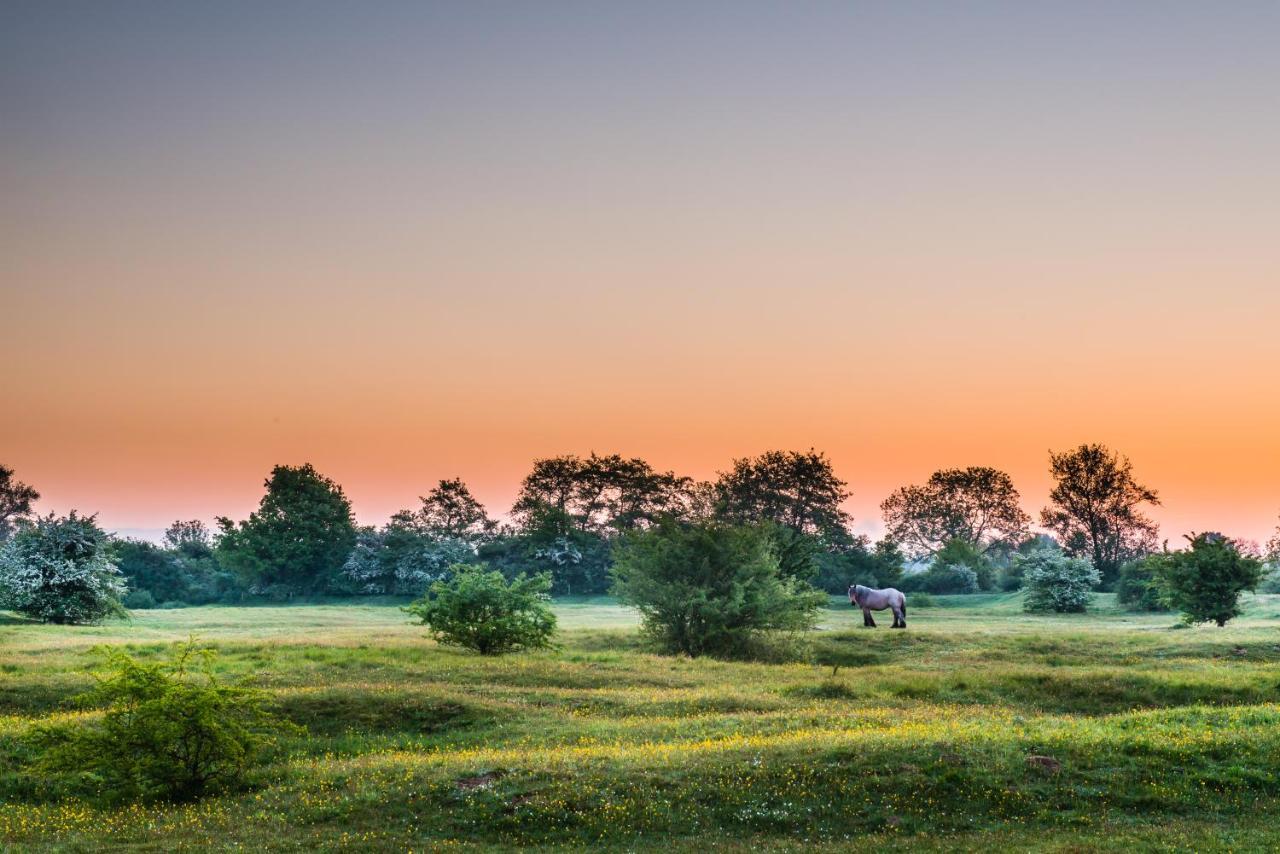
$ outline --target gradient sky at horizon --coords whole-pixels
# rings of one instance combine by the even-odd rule
[[[0,384],[0,460],[45,494],[40,509],[98,511],[108,528],[158,529],[174,518],[244,517],[256,504],[271,464],[309,461],[344,485],[362,522],[380,522],[444,477],[463,476],[494,512],[504,511],[534,456],[615,451],[701,478],[767,448],[824,449],[851,487],[858,530],[877,533],[883,496],[942,467],[989,464],[1010,471],[1034,515],[1046,500],[1048,451],[1099,440],[1131,457],[1139,478],[1162,492],[1162,537],[1209,529],[1261,540],[1275,529],[1280,493],[1280,3],[593,3],[587,2],[322,3],[6,2],[0,10]]]

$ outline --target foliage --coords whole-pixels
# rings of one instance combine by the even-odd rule
[[[1019,505],[1020,497],[1008,474],[988,466],[935,471],[925,484],[902,487],[889,496],[880,506],[889,536],[904,546],[912,556],[918,558],[936,554],[952,542],[963,541],[982,553],[997,543],[1013,544],[1025,535],[1030,519]]]
[[[934,556],[933,564],[944,566],[961,566],[973,571],[978,590],[987,591],[995,588],[995,574],[994,569],[984,553],[971,542],[963,539],[954,539],[947,542]]]
[[[276,466],[265,483],[266,492],[257,511],[239,525],[224,517],[218,520],[220,532],[216,549],[220,560],[240,573],[258,592],[271,588],[291,593],[320,593],[340,582],[338,576],[355,542],[355,530],[350,503],[339,485],[318,473],[309,463],[298,467]]]
[[[1239,593],[1256,589],[1263,576],[1263,563],[1256,558],[1242,554],[1237,543],[1217,533],[1205,533],[1185,537],[1190,543],[1189,549],[1163,554],[1151,567],[1162,600],[1171,607],[1182,612],[1186,623],[1215,622],[1219,627],[1240,614]]]
[[[212,551],[212,536],[207,526],[201,520],[175,520],[166,530],[164,536],[165,545],[172,550],[186,553],[197,556],[204,556]]]
[[[607,538],[619,533],[648,526],[661,516],[682,512],[690,480],[670,472],[656,472],[646,461],[636,458],[626,459],[617,454],[602,456],[593,453],[585,459],[572,455],[535,460],[532,471],[525,478],[511,513],[524,532],[543,524],[548,510],[563,519],[569,528]]]
[[[1115,588],[1118,602],[1129,610],[1143,612],[1158,612],[1168,610],[1168,606],[1161,600],[1159,590],[1155,582],[1156,568],[1167,556],[1157,553],[1123,564]]]
[[[32,513],[32,503],[40,499],[40,495],[35,489],[24,483],[14,479],[15,470],[0,463],[0,543],[9,538],[18,522],[28,519]]]
[[[344,565],[343,572],[358,593],[420,596],[432,582],[444,578],[453,565],[476,562],[476,546],[470,539],[440,533],[428,526],[421,516],[410,511],[397,512],[381,531],[370,527],[358,529],[355,544]]]
[[[550,583],[548,575],[520,576],[508,582],[501,573],[482,565],[458,565],[453,568],[450,580],[433,582],[427,595],[405,609],[425,624],[439,643],[468,648],[485,655],[495,655],[518,650],[547,647],[555,630],[556,618],[548,606]]]
[[[980,590],[977,573],[971,568],[962,564],[948,564],[935,561],[927,570],[904,575],[900,588],[907,592],[924,592],[941,595],[950,594],[965,594],[976,593]]]
[[[622,543],[613,570],[615,590],[621,601],[639,609],[645,634],[669,652],[699,655],[728,656],[744,654],[763,632],[804,630],[811,628],[826,597],[802,581],[781,575],[769,528],[760,525],[746,526],[713,521],[691,523],[665,519],[651,530],[630,535]]]
[[[1086,611],[1094,590],[1101,580],[1100,572],[1085,558],[1070,556],[1055,548],[1036,548],[1027,553],[1017,555],[1012,559],[1021,571],[1025,588],[1024,610],[1031,612],[1077,613]]]
[[[936,606],[936,602],[930,593],[922,591],[918,591],[913,593],[908,597],[907,604],[913,608],[928,608]]]
[[[497,528],[497,523],[489,517],[485,507],[474,497],[465,483],[460,479],[442,479],[427,495],[421,498],[422,506],[418,515],[422,529],[437,541],[452,540],[476,545],[490,538]]]
[[[278,735],[298,730],[268,711],[266,693],[219,681],[213,669],[214,652],[190,642],[177,645],[169,661],[142,662],[117,649],[106,653],[106,672],[98,677],[97,687],[80,699],[84,705],[104,710],[101,718],[41,728],[36,737],[42,753],[37,764],[42,770],[74,775],[79,784],[110,800],[187,799],[240,783],[249,769],[264,760],[266,750]]]
[[[849,585],[860,584],[875,588],[896,587],[901,583],[905,558],[895,542],[887,537],[879,541],[870,549],[865,538],[856,538],[844,547],[828,549],[817,555],[818,572],[813,584],[818,588],[832,594],[845,594]]]
[[[79,516],[73,510],[69,516],[60,518],[52,515],[37,518],[34,524],[25,524],[0,547],[0,605],[43,622],[63,624],[96,623],[109,616],[123,616],[125,612],[120,602],[127,588],[111,558],[108,535],[99,528],[94,516]]]
[[[1101,575],[1104,588],[1108,589],[1114,582],[1123,563],[1155,551],[1158,526],[1140,511],[1142,504],[1160,505],[1157,492],[1137,483],[1129,461],[1099,444],[1085,444],[1071,451],[1050,455],[1051,471],[1056,483],[1050,494],[1050,505],[1041,511],[1041,523],[1056,535],[1068,555],[1089,557]]]
[[[848,539],[849,516],[840,506],[849,496],[845,482],[836,477],[830,463],[823,454],[812,449],[807,452],[769,451],[755,458],[736,459],[729,472],[721,473],[715,485],[718,516],[735,524],[750,524],[769,521],[815,537],[824,544],[838,544]]]

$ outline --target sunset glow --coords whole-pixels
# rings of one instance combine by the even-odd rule
[[[1131,458],[1140,481],[1160,491],[1162,538],[1208,529],[1265,541],[1280,512],[1280,5],[1136,3],[1079,16],[1078,4],[946,3],[807,4],[643,4],[465,2],[433,5],[236,4],[9,4],[0,20],[0,343],[4,364],[0,460],[42,493],[39,510],[98,512],[106,528],[154,532],[176,518],[244,517],[256,504],[272,464],[310,462],[343,485],[362,523],[380,523],[445,477],[463,477],[495,514],[505,513],[534,457],[617,452],[701,479],[768,448],[824,450],[851,488],[856,529],[876,535],[882,498],[939,468],[985,464],[1009,471],[1034,517],[1049,493],[1048,452],[1100,441]]]

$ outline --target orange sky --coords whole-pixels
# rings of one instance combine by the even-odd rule
[[[363,522],[380,522],[443,477],[461,476],[499,513],[536,455],[620,451],[700,478],[766,448],[824,449],[851,487],[858,529],[878,532],[878,503],[892,489],[948,466],[991,465],[1010,471],[1034,515],[1047,495],[1047,451],[1099,440],[1132,457],[1139,479],[1161,491],[1163,537],[1206,528],[1265,540],[1280,513],[1280,77],[1274,6],[1133,5],[1120,19],[1088,5],[1051,10],[997,4],[824,6],[788,16],[785,4],[639,6],[627,12],[564,3],[539,16],[522,6],[432,5],[353,20],[342,7],[201,10],[22,10],[0,38],[0,161],[1,460],[44,493],[41,509],[98,511],[109,528],[158,529],[176,517],[242,516],[255,506],[272,463],[309,461],[344,484]]]

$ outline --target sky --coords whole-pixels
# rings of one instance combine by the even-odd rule
[[[1130,457],[1140,481],[1160,491],[1162,537],[1209,529],[1265,541],[1280,511],[1280,3],[635,2],[7,2],[0,13],[0,460],[43,493],[39,510],[96,512],[109,529],[154,532],[176,518],[243,517],[255,507],[272,464],[310,462],[343,484],[362,523],[380,523],[445,477],[461,476],[496,514],[506,510],[534,457],[617,452],[700,478],[769,448],[824,450],[854,493],[847,506],[859,531],[880,532],[878,504],[893,489],[950,466],[991,465],[1010,472],[1033,516],[1046,503],[1049,451],[1100,441]]]

